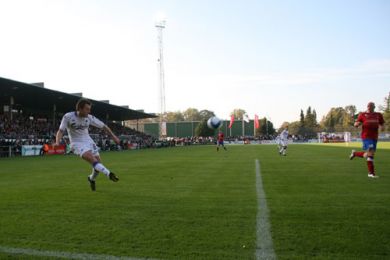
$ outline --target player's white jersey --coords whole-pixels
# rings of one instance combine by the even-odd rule
[[[93,141],[89,134],[88,130],[90,125],[101,129],[106,125],[101,121],[92,115],[88,115],[88,117],[79,117],[76,112],[69,112],[64,115],[61,122],[59,129],[64,132],[66,128],[69,136],[70,143],[79,142],[84,143]]]
[[[287,129],[285,129],[281,132],[280,137],[280,139],[284,141],[287,141],[288,139],[288,137],[289,133]]]

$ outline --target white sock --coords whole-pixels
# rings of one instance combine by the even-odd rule
[[[98,162],[97,162],[93,164],[94,169],[98,171],[99,172],[101,172],[107,176],[109,176],[110,172],[104,165]]]
[[[98,175],[100,173],[97,171],[93,168],[92,167],[92,172],[89,176],[90,179],[94,181]]]

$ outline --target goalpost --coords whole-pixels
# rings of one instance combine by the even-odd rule
[[[335,132],[331,133],[327,132],[320,132],[317,134],[318,138],[318,143],[345,143],[347,147],[351,141],[351,132]]]

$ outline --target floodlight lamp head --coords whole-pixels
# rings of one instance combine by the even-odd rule
[[[155,26],[159,28],[165,28],[166,21],[167,20],[164,19],[156,21]]]

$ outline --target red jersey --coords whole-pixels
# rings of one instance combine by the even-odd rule
[[[357,121],[362,123],[362,129],[361,138],[364,139],[372,139],[377,140],[378,138],[378,130],[379,126],[384,124],[384,120],[382,114],[380,113],[375,112],[371,113],[365,112],[363,112],[359,114]]]
[[[218,141],[224,141],[224,134],[222,133],[218,133]]]

